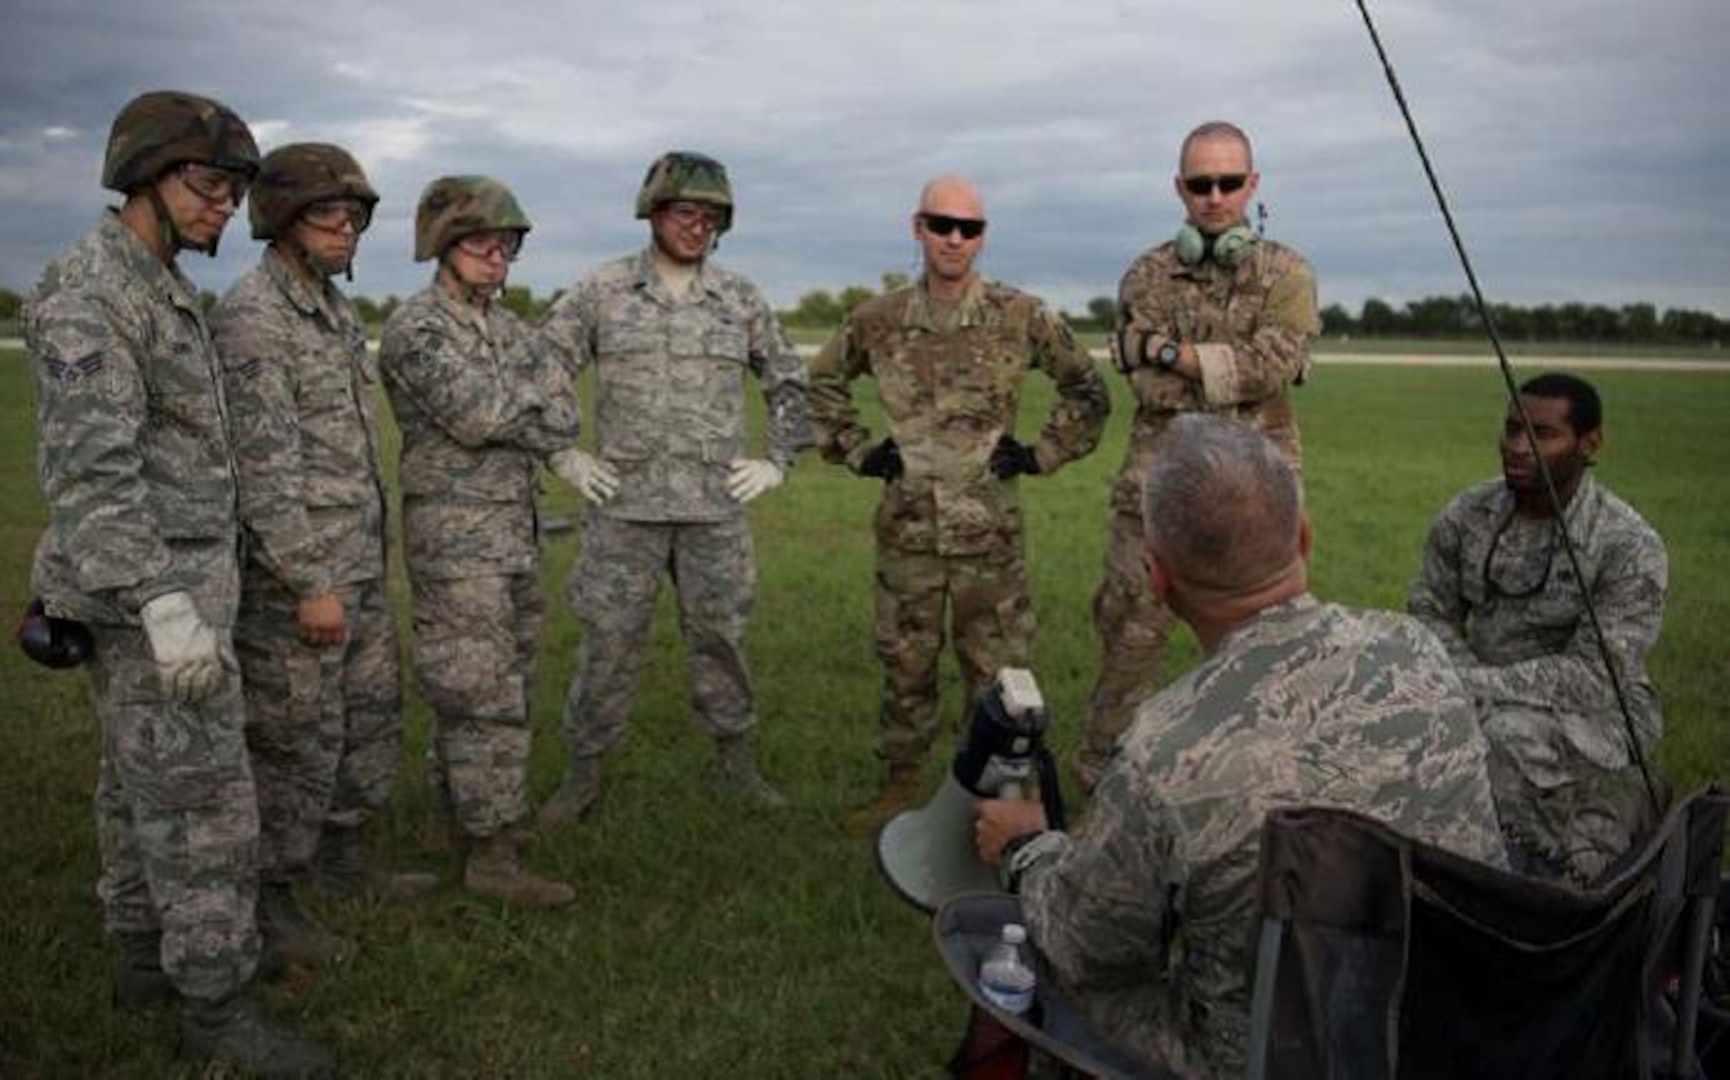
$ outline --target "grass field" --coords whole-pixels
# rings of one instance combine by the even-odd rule
[[[865,844],[841,830],[843,809],[870,794],[878,771],[870,752],[879,680],[869,636],[873,485],[811,459],[753,510],[762,587],[751,636],[767,772],[794,802],[779,814],[746,814],[706,799],[695,781],[709,748],[687,716],[685,675],[669,608],[663,608],[628,747],[607,761],[605,800],[589,823],[540,844],[531,862],[578,885],[579,904],[560,914],[520,914],[451,890],[402,907],[313,899],[328,924],[363,943],[348,965],[262,994],[266,1009],[337,1045],[350,1076],[885,1077],[936,1076],[956,1041],[965,1008],[939,968],[925,922],[880,883]],[[81,677],[34,669],[11,648],[0,650],[0,898],[0,1076],[173,1077],[173,1012],[121,1013],[109,1004],[111,961],[92,888],[98,866],[89,805],[98,750]],[[1321,596],[1361,605],[1399,606],[1431,516],[1458,489],[1493,472],[1502,393],[1490,370],[1326,368],[1299,393],[1309,501],[1318,536],[1313,578]],[[1641,509],[1670,543],[1672,592],[1664,636],[1651,662],[1668,707],[1662,761],[1681,788],[1730,779],[1730,575],[1730,378],[1719,374],[1603,373],[1608,442],[1598,477]],[[1120,392],[1106,443],[1095,456],[1051,478],[1023,481],[1041,636],[1036,670],[1054,710],[1057,749],[1067,750],[1097,662],[1087,614],[1100,560],[1106,486],[1120,459],[1130,412]],[[0,609],[10,618],[27,600],[29,560],[44,514],[36,487],[32,377],[17,353],[0,353]],[[561,598],[578,537],[567,532],[548,539],[545,581],[553,612],[543,639],[532,790],[545,798],[562,767],[554,729],[578,634]],[[410,694],[410,752],[379,842],[392,859],[455,874],[456,860],[422,858],[413,839],[427,797],[419,763],[426,713]],[[1043,382],[1033,385],[1023,434],[1050,399]],[[554,493],[551,514],[576,516],[574,495]],[[1175,649],[1174,670],[1194,661],[1187,637]]]

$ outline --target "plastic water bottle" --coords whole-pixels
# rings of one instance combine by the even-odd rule
[[[980,967],[978,987],[983,996],[997,1007],[1010,1014],[1019,1015],[1028,1011],[1035,997],[1036,975],[1026,956],[1023,948],[1027,937],[1025,928],[1021,924],[1007,923],[1002,926],[1000,941],[988,951]]]

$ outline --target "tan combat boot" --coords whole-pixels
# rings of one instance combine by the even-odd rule
[[[599,756],[583,756],[573,760],[569,771],[557,791],[541,808],[536,817],[536,824],[543,829],[554,829],[580,821],[590,812],[598,801],[600,788]]]
[[[464,874],[464,886],[472,892],[525,908],[553,908],[570,904],[575,898],[575,890],[568,884],[538,877],[522,868],[519,861],[517,842],[512,834],[504,833],[495,836],[471,839]]]
[[[921,786],[922,770],[920,764],[907,762],[890,762],[885,778],[874,801],[850,813],[846,823],[848,831],[857,836],[871,836],[885,823],[914,802]]]

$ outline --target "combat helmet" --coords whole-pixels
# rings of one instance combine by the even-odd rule
[[[264,157],[250,194],[249,212],[253,239],[275,240],[290,227],[302,211],[311,204],[327,200],[352,199],[365,205],[369,217],[379,198],[358,162],[346,151],[336,145],[309,142],[289,144],[276,148]]]
[[[533,227],[511,191],[497,180],[476,175],[442,177],[430,183],[421,196],[416,212],[414,260],[418,262],[440,257],[450,245],[474,233],[495,230],[512,230],[525,234]]]
[[[671,201],[688,201],[716,206],[720,213],[715,235],[726,232],[732,224],[734,204],[729,180],[724,166],[713,158],[689,151],[671,151],[656,159],[647,171],[636,201],[636,219],[646,219],[658,206]]]
[[[242,174],[250,178],[259,171],[259,153],[250,129],[233,110],[211,99],[179,91],[152,91],[140,95],[124,106],[113,123],[106,150],[102,179],[103,187],[128,195],[178,164],[194,162]]]

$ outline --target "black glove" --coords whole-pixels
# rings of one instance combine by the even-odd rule
[[[1008,434],[1003,434],[991,454],[990,465],[997,478],[1007,480],[1021,474],[1038,475],[1041,469],[1033,448],[1018,441]]]
[[[1117,330],[1113,360],[1120,371],[1127,375],[1135,369],[1147,363],[1146,350],[1148,341],[1153,335],[1149,330],[1133,328],[1127,325]]]
[[[859,475],[880,478],[886,482],[892,482],[904,472],[904,466],[898,447],[893,438],[885,438],[868,452],[861,461],[858,470]]]

